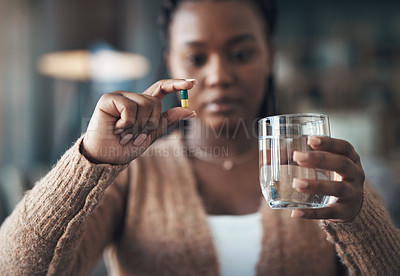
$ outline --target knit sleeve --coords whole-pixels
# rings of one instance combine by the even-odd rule
[[[334,244],[337,252],[342,261],[349,271],[350,275],[400,275],[400,232],[393,226],[385,209],[376,199],[371,190],[368,187],[364,192],[364,197],[362,206],[359,214],[350,221],[343,223],[339,223],[326,220],[321,222],[322,228],[326,230],[328,240]]]
[[[95,240],[108,238],[99,236],[111,232],[107,228],[112,227],[111,222],[106,220],[111,217],[118,202],[108,205],[108,216],[103,214],[103,228],[97,229],[89,229],[95,227],[97,218],[90,218],[95,215],[95,207],[102,199],[105,190],[126,166],[121,166],[105,164],[92,164],[80,153],[79,148],[83,138],[82,136],[61,158],[51,171],[43,178],[36,183],[32,190],[28,191],[10,216],[5,220],[0,230],[0,275],[78,275],[92,255],[100,256],[102,252],[91,252],[87,245],[91,243],[95,245]],[[88,260],[78,260],[82,257],[89,258]],[[77,269],[73,274],[71,269]],[[102,208],[103,213],[107,208]]]

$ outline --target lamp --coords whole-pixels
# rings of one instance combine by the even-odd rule
[[[64,145],[74,138],[86,128],[87,121],[85,113],[93,108],[91,105],[104,91],[122,90],[134,80],[144,77],[150,71],[150,63],[144,56],[134,53],[117,51],[113,49],[106,44],[96,44],[89,50],[75,50],[54,52],[45,54],[38,59],[37,64],[37,69],[40,74],[54,79],[54,86],[52,90],[52,105],[54,111],[52,115],[55,122],[53,131],[52,152],[51,154],[55,160],[64,150]],[[78,91],[78,82],[86,82],[90,82],[91,88]]]
[[[105,82],[116,82],[137,79],[144,77],[149,71],[150,67],[149,62],[144,56],[138,54],[126,52],[121,52],[110,49],[101,49],[96,51],[82,50],[62,51],[49,53],[40,57],[37,64],[38,71],[43,75],[57,79],[76,81],[85,81],[89,80]]]

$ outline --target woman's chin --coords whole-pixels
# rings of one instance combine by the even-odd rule
[[[236,113],[224,114],[216,113],[211,115],[205,116],[201,116],[200,118],[203,125],[210,130],[210,133],[214,133],[217,135],[221,135],[237,133],[248,129],[248,120],[242,116],[241,116]]]

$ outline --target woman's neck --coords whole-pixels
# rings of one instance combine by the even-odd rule
[[[225,126],[220,129],[214,129],[203,124],[198,120],[191,120],[190,124],[184,136],[185,141],[188,147],[192,147],[201,148],[205,151],[211,151],[217,148],[220,150],[224,149],[228,157],[238,156],[250,151],[256,151],[257,147],[257,137],[253,132],[252,128],[243,123],[243,125],[232,130],[227,129]]]

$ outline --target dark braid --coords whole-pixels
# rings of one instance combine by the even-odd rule
[[[180,2],[189,1],[201,1],[199,0],[163,0],[158,18],[158,22],[161,38],[163,45],[163,49],[166,50],[169,44],[169,27],[174,13]],[[277,18],[277,9],[275,0],[243,0],[255,5],[256,11],[260,13],[261,17],[265,20],[266,25],[266,39],[271,39],[272,38],[276,28]],[[269,76],[266,83],[266,92],[258,116],[262,118],[276,113],[276,102],[273,76]]]
[[[158,19],[158,23],[160,32],[161,40],[163,44],[163,48],[166,49],[169,41],[169,26],[171,22],[173,13],[176,9],[179,2],[179,0],[164,0],[161,5],[161,7]]]

